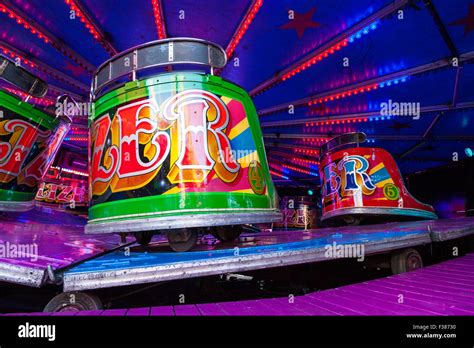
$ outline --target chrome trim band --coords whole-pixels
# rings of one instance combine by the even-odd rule
[[[24,212],[33,209],[35,205],[35,201],[33,200],[31,201],[24,202],[8,201],[0,201],[0,211],[3,212]]]
[[[332,218],[340,217],[344,215],[356,214],[373,215],[391,215],[408,216],[417,217],[425,219],[437,219],[436,214],[422,210],[417,209],[405,208],[392,208],[370,207],[354,207],[352,208],[347,208],[335,210],[325,214],[321,217],[321,221],[323,221]]]
[[[145,218],[132,219],[94,223],[89,222],[85,228],[85,234],[91,234],[114,233],[123,232],[136,232],[154,230],[164,230],[184,228],[203,227],[219,226],[224,225],[247,224],[276,222],[282,220],[282,215],[278,210],[273,210],[269,212],[239,213],[233,213],[199,214]]]
[[[147,267],[125,268],[116,270],[75,273],[65,273],[63,277],[64,285],[64,291],[74,291],[149,283],[222,274],[236,272],[241,272],[315,262],[328,260],[325,246],[319,247],[277,251],[239,256],[201,260],[177,262],[172,264],[158,265],[152,265]],[[407,235],[402,237],[381,239],[373,242],[365,243],[365,256],[372,254],[430,243],[430,238],[428,233],[420,235]]]
[[[209,66],[212,68],[223,68],[227,62],[227,57],[224,49],[220,46],[209,41],[191,38],[170,38],[172,39],[159,40],[150,42],[133,47],[116,55],[101,65],[93,75],[91,92],[93,100],[101,90],[111,83],[125,76],[132,75],[132,80],[135,80],[137,72],[148,68],[173,65],[178,64],[203,65]]]
[[[48,90],[48,84],[25,69],[18,65],[14,62],[0,55],[0,78],[6,81],[32,96],[40,98],[45,96]]]

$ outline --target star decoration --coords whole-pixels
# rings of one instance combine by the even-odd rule
[[[83,68],[79,66],[73,65],[71,63],[67,62],[66,67],[65,65],[64,69],[69,70],[76,78],[84,73],[84,69]]]
[[[409,123],[410,122],[402,122],[394,121],[393,124],[388,128],[392,128],[398,131],[402,130],[400,129],[412,128]]]
[[[462,18],[450,23],[450,25],[457,26],[465,25],[464,26],[464,36],[468,36],[466,35],[473,31],[474,31],[474,4],[470,4],[468,9],[468,13],[466,17]]]
[[[294,14],[294,18],[289,20],[289,21],[280,27],[280,29],[294,29],[298,35],[298,39],[302,37],[307,29],[319,27],[321,24],[312,20],[313,15],[316,11],[316,7],[310,8],[310,10],[303,14],[297,13],[295,10]]]

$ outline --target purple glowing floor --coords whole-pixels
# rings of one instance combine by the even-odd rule
[[[110,316],[193,316],[236,315],[254,316],[259,315],[300,315],[408,315],[474,315],[474,252],[462,257],[411,272],[329,290],[294,297],[292,302],[287,298],[278,298],[231,302],[139,308],[76,312],[13,314],[16,315],[87,315]]]

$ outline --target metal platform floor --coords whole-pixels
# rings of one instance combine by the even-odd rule
[[[440,220],[403,222],[372,225],[314,229],[306,231],[277,231],[242,235],[238,242],[221,243],[210,237],[203,237],[192,251],[184,253],[171,252],[163,236],[157,236],[146,249],[133,245],[135,239],[131,236],[127,242],[128,249],[119,243],[119,237],[113,234],[103,235],[84,235],[83,231],[86,220],[61,211],[42,207],[23,214],[4,214],[0,216],[0,243],[18,245],[35,243],[38,247],[37,259],[0,257],[0,281],[38,287],[48,283],[63,284],[63,291],[77,291],[122,286],[246,271],[330,260],[326,254],[328,245],[364,245],[364,256],[399,249],[424,245],[474,234],[474,217]]]
[[[11,244],[18,248],[22,246],[31,251],[34,244],[37,248],[35,255],[22,255],[22,257],[0,257],[0,280],[17,284],[35,287],[41,287],[48,279],[48,267],[53,271],[66,269],[80,262],[121,246],[119,238],[115,235],[102,235],[96,236],[84,235],[84,227],[87,221],[85,218],[44,206],[37,206],[34,210],[22,213],[8,213],[0,214],[0,242],[6,251]]]
[[[474,315],[474,252],[464,256],[411,272],[332,289],[294,297],[291,302],[289,297],[230,302],[138,308],[75,312],[11,314],[5,315],[58,316],[83,315],[106,316],[223,316],[229,315],[250,316],[262,315],[273,316],[305,316],[309,315],[330,316],[344,315],[361,316],[367,315],[392,316],[412,315],[416,316],[451,315]]]
[[[330,260],[327,254],[328,246],[334,245],[343,246],[364,246],[364,256],[406,248],[427,245],[433,242],[449,240],[474,234],[474,217],[455,219],[403,222],[372,225],[314,229],[306,231],[275,231],[267,233],[248,234],[241,236],[240,240],[232,243],[220,243],[211,238],[201,240],[200,244],[190,252],[182,253],[170,252],[165,241],[152,244],[145,250],[132,247],[129,253],[118,250],[84,262],[66,271],[63,276],[64,291],[77,291],[156,282],[229,273],[233,273]]]

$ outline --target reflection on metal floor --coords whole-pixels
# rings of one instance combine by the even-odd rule
[[[130,253],[119,244],[120,238],[115,235],[84,235],[85,219],[52,209],[40,207],[30,213],[0,215],[0,242],[4,245],[10,244],[21,245],[35,244],[38,248],[37,259],[4,257],[0,259],[0,280],[30,286],[39,287],[49,282],[63,285],[65,291],[72,291],[138,284],[253,270],[328,260],[325,248],[330,245],[362,244],[365,255],[428,244],[434,241],[442,241],[474,234],[474,218],[468,218],[381,224],[375,225],[317,229],[306,231],[278,231],[244,235],[236,243],[218,243],[214,238],[203,237],[195,250],[185,253],[172,253],[163,238],[157,236],[153,243],[145,249],[133,245],[133,236],[127,241]]]
[[[56,315],[143,316],[155,315],[160,316],[184,316],[244,315],[249,316],[266,315],[374,315],[474,315],[474,252],[462,257],[424,268],[411,272],[323,291],[300,296],[230,302],[122,309],[75,312],[12,314],[7,315],[39,315],[43,316]]]
[[[184,253],[169,252],[166,246],[159,243],[155,246],[149,247],[145,253],[141,250],[132,249],[129,254],[119,250],[85,262],[64,273],[64,291],[93,289],[187,278],[284,266],[329,260],[326,253],[328,245],[363,244],[365,256],[381,252],[387,252],[392,250],[428,244],[432,242],[433,236],[443,240],[456,238],[474,233],[474,218],[462,218],[464,219],[406,222],[363,226],[317,229],[306,231],[279,231],[243,236],[238,243],[218,244],[207,245],[203,242],[195,251]]]
[[[6,250],[13,246],[18,250],[21,246],[28,257],[0,257],[0,280],[30,286],[39,287],[47,281],[48,274],[47,269],[56,270],[61,270],[79,262],[93,257],[119,246],[119,239],[116,235],[100,236],[83,235],[86,219],[53,209],[42,207],[38,207],[31,211],[23,213],[6,213],[0,216],[0,242]]]
[[[127,255],[122,251],[117,251],[89,261],[85,262],[64,274],[64,287],[65,291],[90,289],[151,282],[244,271],[310,262],[327,260],[325,253],[325,246],[334,242],[341,244],[364,243],[366,253],[412,246],[429,243],[430,239],[426,229],[421,227],[407,231],[388,231],[371,227],[371,231],[367,230],[362,233],[342,233],[337,230],[325,230],[278,232],[254,236],[244,236],[239,243],[234,243],[210,245],[200,245],[198,249],[192,252],[182,253],[169,252],[165,244],[151,249],[146,253],[136,250]]]

